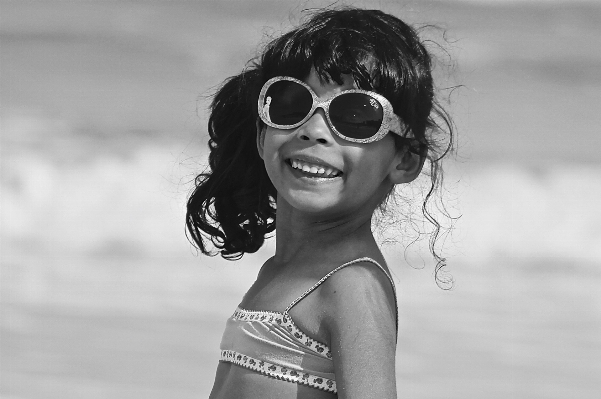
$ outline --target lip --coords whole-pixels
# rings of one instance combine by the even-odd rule
[[[297,179],[305,184],[313,185],[332,184],[335,182],[338,182],[342,180],[342,174],[334,177],[322,177],[310,176],[301,171],[294,168],[288,163],[290,162],[285,162],[288,173],[290,173]]]
[[[342,168],[337,167],[326,161],[320,158],[311,155],[301,154],[295,154],[289,156],[285,158],[286,163],[288,163],[292,160],[298,160],[302,162],[310,163],[315,165],[336,170],[341,174],[343,174]]]

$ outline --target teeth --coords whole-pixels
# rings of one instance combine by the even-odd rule
[[[294,169],[298,169],[303,171],[303,172],[321,176],[324,177],[336,177],[339,173],[338,171],[332,168],[307,164],[297,160],[291,160],[291,164]]]

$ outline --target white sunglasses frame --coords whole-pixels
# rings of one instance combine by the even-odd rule
[[[322,102],[309,85],[302,81],[289,76],[278,76],[268,80],[263,86],[260,92],[258,100],[258,111],[260,119],[268,126],[279,129],[292,129],[300,126],[310,119],[318,108],[323,109],[328,123],[333,132],[344,140],[356,143],[371,143],[380,140],[385,137],[388,132],[392,132],[402,137],[409,138],[403,135],[401,127],[403,125],[399,116],[394,113],[391,103],[383,96],[375,92],[358,89],[350,89],[342,91],[331,96]],[[336,97],[349,93],[358,93],[365,94],[376,100],[383,107],[383,119],[379,129],[375,134],[370,137],[363,139],[359,139],[346,136],[337,130],[330,118],[329,109],[330,104]],[[311,109],[301,121],[291,125],[281,125],[274,123],[270,120],[269,113],[270,97],[265,101],[266,92],[272,84],[284,80],[291,81],[299,84],[306,88],[312,96],[313,101]]]

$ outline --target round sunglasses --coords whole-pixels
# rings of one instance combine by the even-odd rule
[[[304,123],[313,115],[317,108],[323,108],[327,121],[335,134],[347,141],[358,143],[370,143],[380,140],[390,131],[404,138],[405,136],[401,128],[402,124],[399,116],[394,114],[392,106],[385,97],[375,92],[357,89],[350,89],[339,92],[325,100],[321,101],[312,89],[303,81],[288,76],[279,76],[270,79],[264,84],[259,95],[258,106],[259,115],[262,121],[269,126],[280,129],[290,129],[298,127]]]

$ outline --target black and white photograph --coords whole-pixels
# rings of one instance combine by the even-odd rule
[[[485,399],[598,399],[601,395],[601,0],[0,0],[0,399],[270,399]]]

